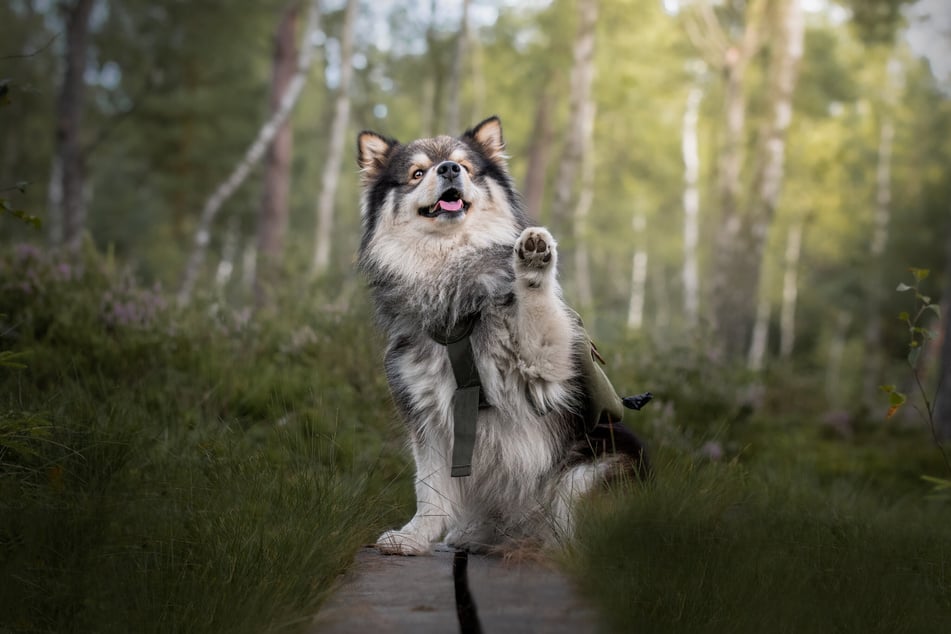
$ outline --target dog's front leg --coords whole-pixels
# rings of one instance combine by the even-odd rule
[[[450,462],[448,448],[429,446],[414,439],[412,448],[416,467],[415,491],[416,495],[416,512],[413,518],[399,530],[391,530],[384,533],[377,539],[376,548],[384,554],[421,555],[429,553],[433,543],[439,540],[446,532],[451,514],[456,504],[456,489],[450,479]]]
[[[561,290],[556,278],[557,262],[556,241],[545,228],[533,227],[524,230],[515,245],[514,254],[517,311],[515,328],[519,354],[519,370],[527,381],[529,398],[538,411],[545,412],[568,395],[566,384],[573,374],[572,354],[574,333],[571,320],[560,294]]]

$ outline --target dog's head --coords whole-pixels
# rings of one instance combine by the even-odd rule
[[[400,249],[403,253],[450,249],[466,243],[477,247],[512,242],[526,222],[508,172],[500,119],[493,116],[457,137],[443,136],[418,140],[405,144],[367,130],[358,135],[358,163],[362,172],[361,214],[364,230],[361,251],[380,248]]]

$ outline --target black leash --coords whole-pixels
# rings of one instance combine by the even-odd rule
[[[482,630],[474,601],[469,588],[467,571],[468,559],[468,552],[464,550],[456,550],[453,557],[453,575],[457,615],[461,634],[482,634]]]

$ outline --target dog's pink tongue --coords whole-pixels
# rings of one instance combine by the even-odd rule
[[[442,210],[453,212],[458,211],[462,208],[464,202],[460,199],[453,201],[448,201],[440,200],[439,205]]]

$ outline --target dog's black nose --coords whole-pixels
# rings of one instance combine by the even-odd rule
[[[447,180],[453,180],[460,175],[462,169],[460,165],[453,161],[444,161],[437,166],[436,173]]]

